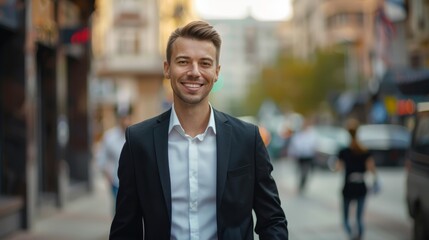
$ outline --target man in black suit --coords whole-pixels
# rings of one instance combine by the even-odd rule
[[[275,182],[271,175],[272,165],[257,127],[239,120],[216,110],[210,105],[208,96],[219,75],[220,68],[219,57],[221,42],[220,36],[212,26],[202,21],[194,21],[181,28],[176,29],[169,38],[164,65],[165,78],[170,79],[174,100],[172,108],[161,115],[129,127],[126,131],[126,141],[121,154],[118,172],[120,183],[115,216],[111,225],[110,239],[144,239],[149,240],[190,239],[210,240],[214,239],[227,240],[253,239],[253,224],[252,209],[257,219],[255,230],[260,239],[272,240],[279,239],[283,240],[288,239],[287,221],[281,206]]]

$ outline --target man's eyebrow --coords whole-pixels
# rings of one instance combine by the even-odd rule
[[[209,61],[213,62],[214,60],[214,59],[207,57],[202,58],[200,59],[204,61]]]
[[[178,60],[187,60],[191,58],[188,56],[178,56],[174,59],[177,61]],[[214,62],[214,59],[213,59],[209,57],[204,57],[199,60],[201,61],[209,61]]]
[[[178,56],[175,58],[176,60],[181,59],[190,59],[190,57],[186,56]]]

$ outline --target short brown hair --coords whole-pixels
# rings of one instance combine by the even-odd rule
[[[171,33],[167,44],[166,53],[167,62],[170,63],[172,52],[172,48],[175,41],[178,37],[189,38],[199,40],[206,40],[211,41],[214,45],[216,49],[216,58],[217,64],[219,64],[219,60],[221,44],[221,40],[220,36],[213,26],[212,26],[206,22],[202,21],[193,21],[182,27],[178,27],[175,31]]]

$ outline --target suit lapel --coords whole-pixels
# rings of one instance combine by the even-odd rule
[[[230,158],[231,143],[231,125],[227,124],[227,120],[223,114],[217,111],[214,111],[215,115],[216,129],[217,132],[216,136],[217,152],[217,190],[216,195],[217,193],[217,208],[219,209],[225,185],[227,174],[229,158]]]
[[[161,115],[157,120],[159,124],[154,128],[154,141],[155,151],[158,167],[159,174],[163,192],[166,205],[169,215],[171,221],[171,187],[169,170],[168,155],[168,133],[169,121],[171,110]]]

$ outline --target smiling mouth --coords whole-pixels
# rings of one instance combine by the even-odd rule
[[[184,86],[189,89],[197,89],[203,86],[203,84],[193,83],[183,83]]]

